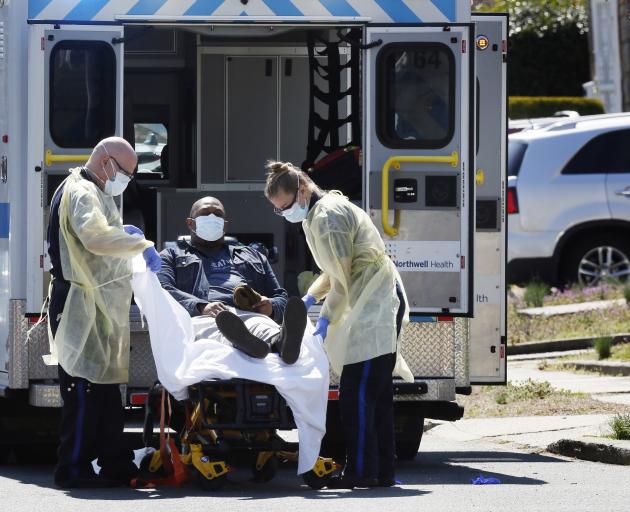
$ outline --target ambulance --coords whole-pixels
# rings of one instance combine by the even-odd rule
[[[27,337],[27,332],[38,321],[50,279],[46,235],[51,196],[70,168],[82,165],[99,139],[114,135],[126,138],[139,154],[137,178],[124,194],[120,206],[126,223],[138,225],[159,248],[187,233],[184,222],[194,200],[207,195],[217,196],[227,208],[230,235],[245,244],[256,243],[269,257],[278,278],[291,295],[298,295],[303,272],[317,272],[299,225],[290,225],[274,214],[263,194],[265,160],[291,161],[304,169],[325,189],[338,189],[369,213],[402,277],[409,299],[411,322],[403,334],[403,354],[415,377],[413,384],[393,378],[398,458],[411,460],[418,452],[425,419],[458,420],[464,413],[457,396],[470,394],[473,385],[506,383],[506,108],[507,16],[472,14],[469,0],[0,0],[0,432],[0,444],[26,446],[40,439],[55,439],[60,401],[56,367],[43,363],[48,346],[45,322]],[[141,405],[156,377],[148,334],[134,305],[130,311],[132,335],[129,383],[121,387],[121,397],[130,408]],[[341,442],[337,403],[337,377],[331,376],[327,443]]]

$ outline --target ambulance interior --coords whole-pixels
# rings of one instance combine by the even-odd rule
[[[290,294],[297,294],[297,274],[306,269],[314,269],[300,228],[277,216],[264,196],[265,162],[270,159],[289,161],[307,170],[318,164],[312,176],[325,189],[340,189],[360,205],[362,190],[358,148],[361,144],[360,93],[360,29],[334,27],[201,25],[181,27],[130,26],[125,28],[123,129],[125,138],[134,143],[139,158],[138,179],[124,196],[124,221],[140,226],[159,246],[188,233],[184,222],[194,201],[206,195],[215,196],[223,202],[229,222],[228,233],[243,243],[264,243],[278,277]]]

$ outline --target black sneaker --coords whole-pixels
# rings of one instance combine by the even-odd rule
[[[234,346],[248,355],[255,358],[264,358],[269,354],[270,350],[269,344],[252,334],[247,328],[244,322],[235,314],[229,311],[221,311],[216,317],[216,323],[219,330]]]
[[[378,480],[375,478],[360,477],[362,478],[344,475],[342,476],[335,476],[330,478],[327,484],[327,488],[332,489],[343,489],[366,488],[378,487]]]
[[[393,478],[387,478],[379,477],[377,480],[377,487],[391,487],[396,486],[398,482]]]
[[[296,297],[289,297],[284,313],[282,329],[276,342],[277,350],[283,362],[287,364],[294,364],[299,358],[302,340],[304,335],[307,319],[307,313],[306,306],[300,298]]]

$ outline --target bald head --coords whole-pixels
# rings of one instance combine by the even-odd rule
[[[100,141],[95,147],[86,165],[89,170],[98,177],[100,182],[98,185],[102,188],[104,183],[109,179],[113,179],[115,173],[121,170],[128,174],[133,174],[137,165],[137,156],[134,149],[125,139],[118,137],[110,137]]]
[[[190,218],[194,219],[196,217],[200,215],[205,215],[214,214],[218,216],[225,217],[225,211],[224,207],[221,202],[217,199],[211,196],[207,196],[198,200],[192,205],[190,213]]]

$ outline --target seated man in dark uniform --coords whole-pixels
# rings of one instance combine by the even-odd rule
[[[306,309],[301,299],[293,297],[289,299],[286,292],[280,285],[266,257],[251,247],[226,242],[225,237],[226,216],[224,207],[218,199],[207,196],[195,202],[186,223],[191,233],[190,242],[181,240],[161,252],[162,267],[158,275],[161,285],[193,316],[203,315],[215,318],[218,329],[235,346],[252,357],[263,358],[271,351],[278,352],[284,362],[292,364],[297,360],[306,323]],[[244,305],[233,302],[237,288],[249,299],[249,312],[243,311]],[[269,321],[260,321],[262,315],[269,317],[283,327],[269,328]]]

